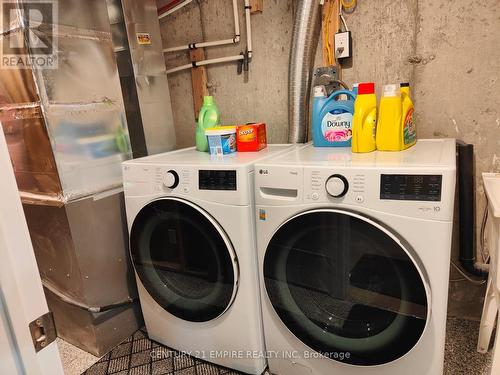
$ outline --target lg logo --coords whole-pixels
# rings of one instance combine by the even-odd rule
[[[259,172],[260,175],[268,175],[269,173],[269,171],[264,169],[260,169]]]

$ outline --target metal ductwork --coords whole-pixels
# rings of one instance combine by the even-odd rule
[[[320,0],[298,0],[293,30],[291,51],[289,73],[289,143],[303,143],[307,141],[308,135],[311,84],[313,73],[314,59],[318,43],[321,26],[320,7]]]

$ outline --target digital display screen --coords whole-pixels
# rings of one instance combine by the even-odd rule
[[[382,174],[381,179],[380,198],[387,200],[429,201],[441,201],[442,185],[442,175],[390,175]]]
[[[214,190],[233,191],[237,191],[237,175],[235,170],[199,170],[199,190]]]

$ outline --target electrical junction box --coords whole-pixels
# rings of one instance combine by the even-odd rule
[[[350,58],[352,55],[352,40],[350,31],[346,31],[344,32],[340,32],[335,34],[335,57],[338,59]]]

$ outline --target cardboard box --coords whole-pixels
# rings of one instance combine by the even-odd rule
[[[238,126],[237,131],[237,148],[238,152],[255,152],[264,149],[267,145],[266,128],[266,124],[262,123],[252,123],[254,124],[249,124]]]

